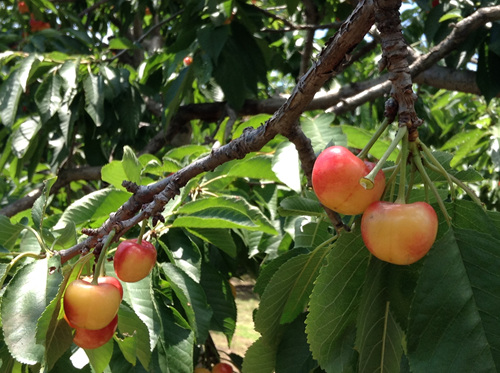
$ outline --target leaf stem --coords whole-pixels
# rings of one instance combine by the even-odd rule
[[[390,124],[387,117],[385,117],[381,124],[373,135],[365,146],[357,156],[359,158],[363,160],[368,154],[370,150],[375,143]]]
[[[102,271],[104,264],[104,260],[107,254],[108,247],[109,247],[116,233],[116,232],[115,228],[109,232],[104,242],[96,265],[94,271],[94,275],[91,283],[94,285],[98,285],[98,279],[99,275],[104,271]]]
[[[40,235],[38,231],[37,231],[33,228],[29,226],[26,226],[27,229],[34,235],[38,242],[41,248],[48,254],[52,254],[53,252],[47,246]]]
[[[395,137],[391,143],[389,147],[384,154],[377,163],[375,167],[371,170],[369,174],[364,177],[360,179],[360,184],[366,189],[372,189],[374,185],[374,180],[376,175],[382,168],[388,158],[408,131],[406,126],[399,127],[399,128]]]
[[[3,275],[0,279],[0,289],[2,288],[6,278],[7,278],[9,271],[22,259],[29,257],[37,259],[42,259],[46,257],[46,255],[32,252],[25,252],[19,254],[10,261]]]

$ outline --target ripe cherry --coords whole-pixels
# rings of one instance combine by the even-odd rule
[[[385,174],[380,170],[376,175],[373,189],[365,189],[360,184],[360,179],[368,174],[375,165],[374,163],[362,160],[357,157],[346,148],[341,146],[333,146],[324,150],[317,158],[312,171],[312,182],[313,188],[320,202],[325,206],[339,213],[347,215],[356,215],[362,213],[371,203],[379,200],[383,193],[385,186]]]
[[[118,247],[114,257],[114,267],[116,275],[121,281],[128,282],[136,282],[148,276],[156,262],[157,254],[155,247],[149,242],[142,240],[140,244],[137,243],[137,239],[130,239],[121,242]]]
[[[183,60],[183,62],[185,66],[189,66],[193,61],[193,58],[190,56],[186,56]]]
[[[233,369],[232,369],[231,365],[221,362],[217,364],[212,368],[212,373],[233,373]]]
[[[17,3],[18,9],[18,10],[20,14],[26,14],[30,11],[28,6],[25,1],[21,1]]]
[[[118,316],[115,316],[113,320],[108,325],[101,329],[95,330],[91,330],[80,328],[76,328],[73,340],[74,343],[78,346],[85,349],[94,349],[102,346],[108,342],[113,336],[117,328],[118,322]]]
[[[201,367],[197,367],[194,369],[194,373],[212,373],[207,368]]]
[[[78,279],[70,283],[66,289],[63,299],[64,311],[69,324],[77,328],[82,328],[92,330],[97,330],[106,327],[113,319],[116,315],[122,298],[120,291],[116,286],[110,283],[102,283],[95,285],[82,279]]]
[[[361,222],[361,230],[363,241],[372,254],[384,261],[395,264],[404,265],[412,264],[425,256],[432,246],[437,235],[438,223],[437,214],[431,206],[424,202],[417,202],[409,204],[403,204],[377,201],[370,205],[363,214]]]

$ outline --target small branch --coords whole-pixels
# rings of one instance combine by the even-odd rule
[[[99,1],[88,8],[79,13],[78,16],[80,18],[89,13],[100,7],[102,5],[111,0],[101,0]]]

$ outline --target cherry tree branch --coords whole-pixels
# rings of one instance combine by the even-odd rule
[[[175,197],[190,179],[200,174],[214,169],[218,166],[231,160],[244,158],[247,153],[259,150],[278,134],[293,137],[293,131],[300,116],[312,100],[315,94],[325,83],[330,78],[342,70],[345,58],[363,38],[370,28],[374,21],[373,4],[372,0],[363,0],[334,36],[329,41],[321,53],[318,59],[299,81],[288,100],[281,106],[267,122],[255,129],[247,128],[240,137],[223,146],[212,150],[211,154],[194,162],[176,173],[156,183],[146,186],[139,186],[126,183],[128,189],[135,191],[130,199],[123,205],[98,229],[94,231],[87,231],[90,235],[86,240],[68,249],[59,251],[62,263],[79,254],[86,252],[103,240],[111,230],[116,229],[116,238],[120,237],[129,229],[148,217],[158,216],[168,201]],[[302,141],[297,140],[302,158],[309,167],[314,161],[314,153],[310,153],[312,148]],[[342,222],[336,214],[330,214],[334,220],[334,225],[338,226]],[[303,145],[307,148],[306,152],[302,149]],[[310,171],[306,176],[310,179]]]

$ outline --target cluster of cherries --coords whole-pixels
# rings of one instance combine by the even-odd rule
[[[155,247],[149,242],[136,239],[131,239],[120,242],[114,257],[114,268],[117,278],[109,276],[102,276],[94,278],[83,278],[72,281],[67,287],[63,299],[64,317],[69,325],[75,329],[73,340],[76,345],[85,349],[95,349],[105,344],[114,336],[118,323],[118,310],[123,297],[123,288],[119,280],[126,282],[136,282],[148,276],[156,262],[157,254]]]
[[[51,27],[50,23],[39,20],[36,19],[33,13],[31,13],[29,24],[32,32],[37,32],[46,29],[51,28]],[[30,11],[29,7],[26,3],[25,1],[19,1],[17,5],[19,13],[22,14],[26,14],[30,13]]]
[[[437,235],[438,221],[437,215],[433,208],[426,202],[416,202],[407,204],[397,199],[395,203],[380,201],[385,189],[385,173],[381,170],[375,175],[373,188],[367,189],[359,183],[375,167],[374,163],[358,158],[346,148],[341,146],[333,146],[324,150],[318,157],[314,165],[312,175],[312,182],[313,188],[320,202],[325,206],[341,214],[348,215],[355,215],[362,214],[361,225],[362,238],[369,251],[378,258],[389,263],[404,265],[412,264],[425,256],[433,244]]]

